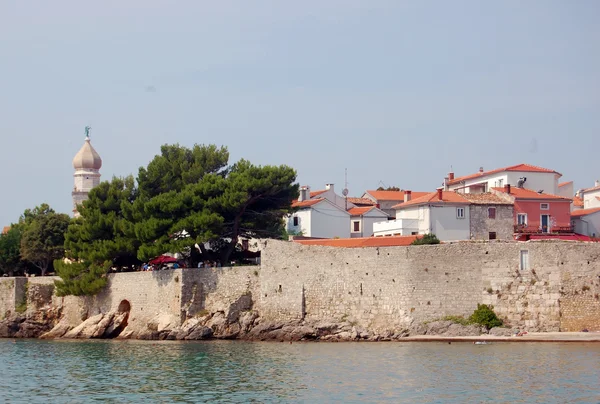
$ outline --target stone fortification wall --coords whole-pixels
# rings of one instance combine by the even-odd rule
[[[314,246],[306,246],[270,240],[263,250],[260,300],[261,316],[268,321],[289,321],[303,318],[310,321],[350,321],[364,328],[377,331],[397,329],[448,315],[470,315],[479,303],[492,304],[496,312],[514,326],[543,331],[578,331],[584,328],[599,330],[599,306],[600,244],[558,242],[502,243],[459,243],[438,245],[363,249],[342,249]],[[521,269],[521,251],[527,251],[529,265]]]
[[[25,285],[27,282],[27,278],[21,277],[12,277],[8,278],[0,278],[0,320],[12,314],[14,314],[16,309],[24,302],[25,296]]]

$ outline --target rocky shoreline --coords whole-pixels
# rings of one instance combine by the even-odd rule
[[[25,315],[13,315],[0,322],[0,338],[85,339],[112,339],[165,340],[202,340],[219,339],[230,340],[234,339],[260,341],[328,341],[332,342],[353,341],[398,341],[417,336],[446,337],[471,337],[484,336],[507,337],[516,334],[517,330],[499,327],[489,330],[477,325],[463,325],[448,321],[434,321],[424,324],[419,324],[400,330],[388,330],[376,332],[358,327],[351,322],[346,321],[312,322],[308,321],[290,322],[268,322],[261,319],[258,312],[252,311],[229,312],[227,316],[224,312],[207,313],[188,319],[181,325],[174,325],[159,318],[141,327],[128,326],[128,312],[112,312],[94,315],[88,318],[76,327],[71,326],[62,321],[58,310],[41,310]]]

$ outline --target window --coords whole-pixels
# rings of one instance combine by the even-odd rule
[[[522,226],[526,226],[527,224],[527,214],[525,214],[519,213],[517,217],[517,224]]]
[[[543,210],[549,210],[549,204],[547,203],[541,203],[540,205],[540,209]]]
[[[529,257],[528,250],[521,250],[520,253],[520,269],[523,270],[528,270],[529,268]]]
[[[489,232],[489,240],[495,240],[497,238],[496,233],[497,232]]]
[[[411,232],[411,235],[418,235],[418,232]]]
[[[503,179],[499,179],[497,182],[498,186],[497,184],[497,187],[503,187]]]
[[[294,216],[293,219],[293,226],[298,226],[299,224],[299,218],[296,216]]]
[[[496,217],[496,209],[495,207],[492,207],[488,208],[488,218],[493,219],[497,218]]]
[[[461,207],[457,208],[457,218],[462,219],[466,218],[465,217],[465,209]]]
[[[247,251],[249,248],[249,240],[245,239],[243,239],[242,242],[242,249],[243,251]]]
[[[360,221],[353,221],[353,232],[360,232]]]

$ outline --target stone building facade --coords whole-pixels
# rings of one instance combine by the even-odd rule
[[[470,217],[470,238],[473,240],[514,240],[514,208],[513,204],[496,195],[489,193],[482,193],[480,194],[462,194],[461,196],[471,202],[469,213]]]

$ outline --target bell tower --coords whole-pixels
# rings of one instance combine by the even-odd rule
[[[85,142],[79,151],[75,156],[73,160],[73,165],[75,170],[74,175],[74,188],[72,193],[73,207],[73,213],[74,217],[79,217],[79,213],[77,210],[77,206],[87,199],[89,191],[100,183],[101,176],[99,171],[102,165],[102,161],[99,155],[91,144],[90,137],[90,133],[91,127],[85,126]]]

